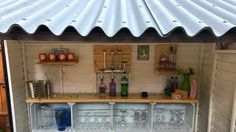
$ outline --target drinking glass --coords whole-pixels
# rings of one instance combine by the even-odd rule
[[[119,124],[120,128],[122,129],[126,129],[128,126],[125,116],[126,110],[125,109],[121,109],[120,112],[122,113],[120,117],[121,119],[118,124]]]
[[[144,110],[145,111],[142,111],[141,115],[140,119],[141,117],[140,121],[141,125],[142,128],[146,128],[147,127],[148,117],[148,112]]]
[[[66,128],[66,113],[65,109],[60,107],[61,108],[56,108],[55,111],[55,115],[57,127],[59,131],[64,131]]]
[[[52,109],[48,106],[43,106],[45,105],[41,106],[40,115],[41,121],[40,125],[41,123],[40,127],[43,128],[48,128],[52,126],[53,120],[52,118],[53,114]]]
[[[66,126],[71,126],[71,113],[70,108],[65,108],[66,116]]]
[[[140,118],[139,120],[141,113],[140,111],[135,111],[134,114],[134,118],[135,128],[139,128],[140,126]]]

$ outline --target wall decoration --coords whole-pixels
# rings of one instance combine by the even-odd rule
[[[137,52],[137,60],[149,60],[149,52],[150,46],[148,45],[138,45]]]

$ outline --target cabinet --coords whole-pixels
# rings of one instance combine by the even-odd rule
[[[39,120],[40,116],[38,115],[41,106],[46,104],[38,103],[30,103],[31,127],[33,132],[42,132],[40,131],[48,132],[52,132],[57,131],[55,120],[55,108],[62,107],[68,107],[71,111],[71,127],[66,128],[65,132],[129,132],[133,131],[140,132],[193,132],[194,122],[195,104],[187,103],[135,103],[129,102],[124,103],[120,102],[111,102],[91,103],[88,102],[84,103],[45,103],[52,108],[53,114],[50,118],[54,120],[51,127],[42,129]]]

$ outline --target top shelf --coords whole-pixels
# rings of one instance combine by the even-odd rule
[[[198,102],[197,99],[192,99],[188,98],[182,99],[173,99],[169,97],[167,97],[162,94],[151,94],[147,97],[149,98],[143,98],[138,94],[129,94],[129,96],[127,97],[119,97],[121,96],[114,97],[106,96],[102,97],[97,94],[56,94],[55,96],[48,98],[40,98],[42,99],[34,98],[36,99],[28,98],[26,101],[26,103],[66,103],[70,102],[77,103],[89,103],[104,102],[131,103],[196,103]]]
[[[74,61],[67,61],[63,62],[61,61],[49,62],[51,61],[44,62],[40,62],[40,61],[35,64],[48,65],[62,65],[69,66],[79,63],[79,61],[77,60]]]

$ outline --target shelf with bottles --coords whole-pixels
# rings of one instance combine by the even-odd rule
[[[31,124],[32,132],[58,132],[60,129],[60,131],[69,132],[71,131],[71,110],[70,106],[66,103],[59,103],[51,104],[52,103],[41,104],[35,103],[30,106]]]
[[[59,48],[53,48],[55,49],[50,49],[52,50],[48,53],[39,53],[38,57],[39,59],[39,61],[35,64],[50,65],[62,65],[69,66],[79,63],[79,59],[77,55],[75,55],[75,53],[69,51],[69,49],[63,48],[57,49]]]
[[[155,60],[155,71],[157,74],[172,75],[177,74],[176,63],[177,46],[178,45],[174,45],[164,44],[162,45],[156,45]]]

